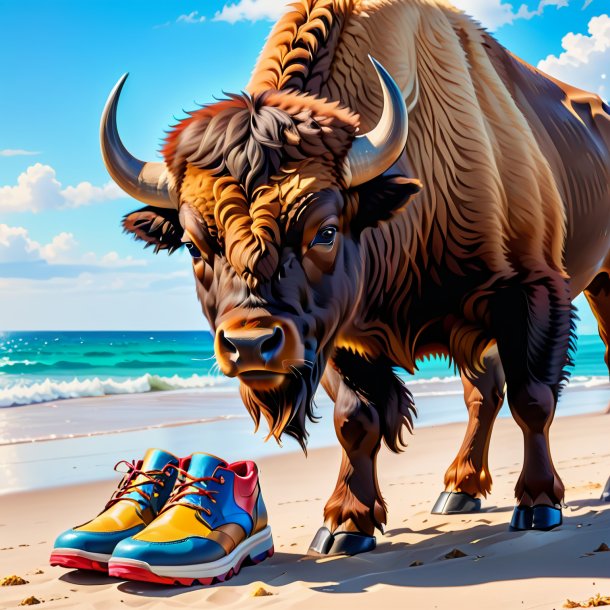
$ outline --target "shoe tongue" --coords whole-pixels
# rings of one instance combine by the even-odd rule
[[[218,467],[226,467],[229,465],[223,460],[215,456],[203,453],[196,453],[191,456],[187,472],[192,477],[198,479],[206,477],[212,477]],[[185,501],[192,505],[201,507],[203,509],[210,509],[210,499],[206,494],[197,493],[196,488],[203,490],[208,490],[212,482],[207,481],[193,482],[187,488],[187,493],[184,497]]]
[[[188,473],[192,476],[197,478],[206,477],[212,477],[218,466],[226,467],[229,465],[223,460],[215,456],[203,453],[194,453],[191,457],[190,463],[188,469]]]
[[[175,456],[161,449],[148,449],[143,458],[141,469],[142,471],[157,470],[162,470],[169,463],[177,466],[179,461]]]

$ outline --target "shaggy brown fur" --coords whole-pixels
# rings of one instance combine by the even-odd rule
[[[329,361],[324,386],[336,400],[335,427],[344,451],[337,487],[326,508],[325,519],[331,529],[354,529],[369,534],[385,522],[385,507],[376,478],[376,458],[382,439],[395,451],[402,447],[402,430],[411,426],[412,399],[392,373],[393,365],[414,372],[417,358],[434,353],[450,354],[465,376],[473,421],[470,437],[482,439],[483,447],[475,456],[463,451],[451,477],[457,486],[486,466],[486,449],[495,411],[490,418],[477,406],[501,398],[494,383],[486,383],[482,357],[495,340],[506,374],[511,409],[525,436],[525,464],[515,492],[522,505],[559,503],[564,491],[551,459],[547,435],[569,355],[573,324],[570,300],[593,280],[610,248],[610,122],[607,108],[597,97],[560,84],[514,58],[474,22],[442,0],[299,0],[273,29],[248,86],[248,95],[237,95],[192,113],[170,133],[163,153],[181,198],[180,223],[203,254],[194,263],[199,299],[216,335],[216,351],[222,371],[241,376],[244,401],[256,421],[265,416],[276,439],[285,431],[304,444],[313,393]],[[365,132],[377,124],[382,110],[382,96],[368,53],[381,62],[398,83],[410,108],[408,147],[391,172],[357,188],[351,188],[346,157],[358,128]],[[594,285],[589,296],[605,311],[604,291]],[[480,475],[470,490],[487,491]]]
[[[268,281],[277,270],[283,225],[295,198],[303,198],[313,185],[317,191],[325,184],[343,184],[343,174],[339,165],[350,147],[357,125],[357,119],[352,112],[340,107],[338,103],[329,103],[304,95],[267,91],[253,96],[241,95],[194,112],[170,134],[164,150],[167,164],[175,173],[183,200],[198,208],[205,219],[209,232],[225,249],[228,260],[236,271],[254,288],[258,281]]]

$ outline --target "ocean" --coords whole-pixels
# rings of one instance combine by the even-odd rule
[[[10,407],[68,398],[183,390],[235,390],[236,381],[225,378],[219,373],[215,363],[212,336],[207,331],[168,332],[151,331],[147,332],[107,331],[92,332],[35,331],[31,332],[0,332],[0,407]],[[608,373],[603,359],[604,347],[598,335],[583,335],[579,337],[571,384],[594,386],[608,381]],[[416,377],[407,380],[410,386],[438,384],[456,381],[456,373],[446,360],[435,358],[421,363]]]

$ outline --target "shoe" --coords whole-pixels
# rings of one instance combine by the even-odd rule
[[[273,555],[273,541],[261,492],[257,467],[253,461],[236,462],[230,465],[217,457],[197,452],[181,464],[178,481],[168,502],[158,517],[140,533],[125,539],[117,545],[109,562],[109,575],[120,578],[166,584],[192,585],[197,583],[206,585],[227,580],[239,571],[242,565],[249,562],[257,563]]]
[[[120,462],[115,466],[115,470],[122,464],[126,464],[128,470],[103,510],[97,517],[86,523],[65,531],[56,539],[50,559],[51,566],[100,571],[107,572],[107,564],[116,545],[125,538],[136,534],[145,528],[158,514],[168,499],[177,477],[178,458],[167,452],[157,449],[149,449],[142,460],[136,463]]]

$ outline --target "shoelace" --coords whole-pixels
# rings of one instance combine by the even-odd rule
[[[223,485],[225,481],[224,476],[216,477],[194,477],[185,470],[176,466],[167,465],[177,470],[178,476],[176,484],[168,501],[161,511],[161,514],[173,506],[180,505],[189,507],[199,511],[204,511],[209,517],[212,513],[210,509],[185,500],[186,495],[196,495],[208,497],[215,505],[216,501],[212,495],[220,493],[217,491],[195,486],[198,483],[204,483],[208,481],[212,481]]]
[[[167,466],[162,470],[151,470],[145,471],[141,470],[141,462],[134,463],[122,460],[115,464],[114,471],[119,472],[118,467],[124,463],[127,467],[127,472],[119,484],[117,489],[113,494],[103,510],[106,510],[121,500],[128,500],[135,503],[139,506],[138,500],[125,497],[127,493],[135,492],[139,494],[143,499],[150,503],[152,495],[140,488],[144,485],[152,484],[164,488],[165,482],[157,477],[167,476],[168,472]],[[135,482],[138,477],[143,477],[143,480]]]

